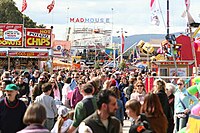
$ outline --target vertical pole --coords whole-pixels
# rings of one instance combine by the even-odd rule
[[[174,44],[170,44],[170,48],[173,59],[175,68],[176,75],[177,74],[178,74],[177,66],[176,61],[174,54],[174,50],[172,45]],[[167,35],[169,38],[169,0],[167,0]],[[177,76],[178,76],[179,75],[177,75]]]
[[[198,74],[198,67],[197,63],[196,54],[194,47],[193,43],[194,45],[194,41],[192,33],[192,27],[190,26],[189,19],[189,13],[187,8],[186,11],[188,19],[188,23],[190,35],[190,40],[192,51],[193,56],[194,60],[195,65],[194,63],[195,67],[195,73],[194,73],[196,77]]]
[[[116,68],[116,57],[115,52],[116,54],[116,50],[115,43],[113,46],[113,8],[111,8],[112,12],[112,26],[111,39],[111,43],[113,50],[113,54],[114,66],[112,67]]]
[[[10,57],[7,53],[8,57],[8,70],[10,70]]]
[[[123,49],[122,45],[123,41],[123,35],[122,37],[123,33],[123,28],[121,28],[121,63],[123,60]]]
[[[167,0],[167,35],[169,35],[169,0]]]
[[[51,66],[50,70],[50,74],[53,74],[53,53],[52,56],[51,55],[49,61],[50,59],[50,66]],[[53,30],[53,26],[49,27],[51,28],[51,45],[50,52],[52,49],[52,43],[53,45],[52,38]]]

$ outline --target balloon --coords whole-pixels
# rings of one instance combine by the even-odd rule
[[[200,94],[200,84],[198,85],[194,85],[188,88],[187,89],[187,90],[190,95],[195,95],[198,91]]]
[[[200,76],[198,76],[194,78],[194,81],[196,84],[200,83]]]

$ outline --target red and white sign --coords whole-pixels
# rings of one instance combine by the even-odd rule
[[[0,24],[0,47],[23,47],[23,25],[21,24]]]
[[[11,57],[21,56],[26,57],[32,57],[43,58],[47,58],[48,56],[48,52],[21,52],[9,51],[8,55]]]
[[[34,28],[33,28],[26,28],[26,40],[25,47],[43,48],[51,48],[51,29]]]

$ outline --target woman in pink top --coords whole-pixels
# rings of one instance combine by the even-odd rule
[[[54,99],[60,101],[61,100],[59,88],[56,80],[52,78],[49,80],[52,86],[53,91],[54,95]]]
[[[132,93],[130,99],[135,99],[139,101],[141,102],[139,103],[143,104],[144,100],[144,96],[146,95],[145,87],[144,83],[140,80],[139,80],[134,84],[135,92]]]

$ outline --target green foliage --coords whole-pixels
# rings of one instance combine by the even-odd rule
[[[29,28],[36,28],[36,27],[40,28],[44,28],[46,26],[42,25],[37,26],[35,22],[27,16],[22,14],[15,5],[17,4],[12,0],[0,0],[0,23],[10,23],[23,24],[23,16],[24,18],[24,27]]]
[[[126,62],[123,60],[122,60],[119,65],[119,67],[122,71],[123,70],[126,68]]]
[[[100,69],[99,61],[96,61],[95,65],[94,66],[95,69]]]

